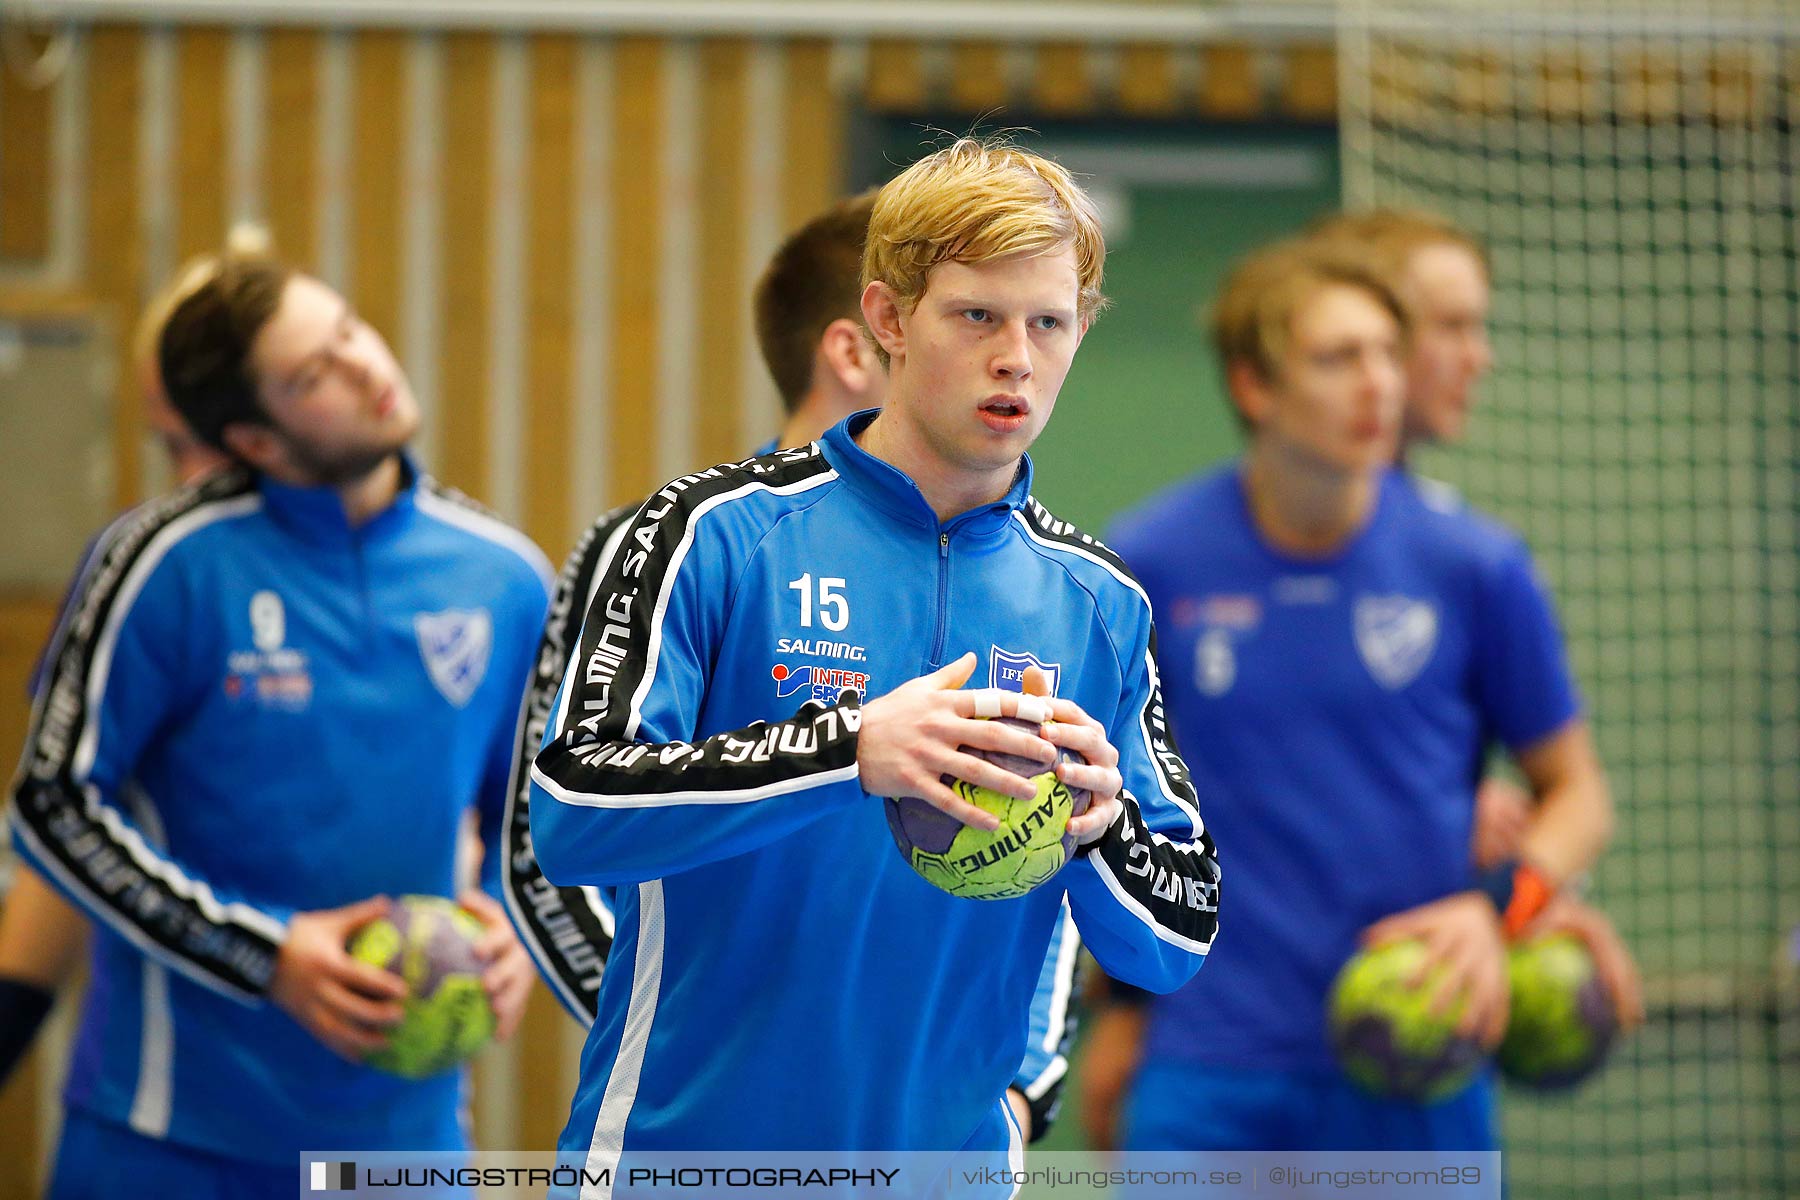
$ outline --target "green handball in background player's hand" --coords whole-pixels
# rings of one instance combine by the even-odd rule
[[[1440,1100],[1463,1088],[1485,1055],[1478,1041],[1455,1032],[1465,1001],[1459,997],[1440,1014],[1432,1014],[1431,1004],[1443,967],[1431,972],[1416,987],[1408,983],[1426,960],[1423,944],[1407,938],[1359,952],[1345,964],[1334,983],[1329,1006],[1330,1032],[1334,1049],[1345,1072],[1362,1087],[1380,1096],[1417,1101]]]
[[[990,831],[969,827],[923,800],[912,797],[886,799],[885,808],[890,831],[904,859],[925,880],[956,897],[989,900],[1019,897],[1048,882],[1064,866],[1074,849],[1074,838],[1066,833],[1069,819],[1086,811],[1092,799],[1087,791],[1069,788],[1055,775],[1052,764],[963,746],[964,752],[984,759],[1036,783],[1036,795],[1027,801],[945,776],[944,782],[966,801],[1002,818],[998,829]],[[1014,718],[992,718],[1034,734],[1038,725]],[[1061,757],[1081,762],[1075,753],[1063,749]]]
[[[399,975],[408,987],[402,1022],[390,1030],[388,1046],[365,1059],[371,1066],[406,1078],[420,1079],[441,1073],[465,1061],[494,1037],[496,1018],[482,985],[483,965],[473,949],[485,930],[480,921],[452,901],[438,896],[401,896],[387,916],[365,924],[352,936],[347,949],[354,958]]]
[[[1593,958],[1580,939],[1568,933],[1553,933],[1516,944],[1509,953],[1510,1013],[1508,1027],[1498,1053],[1499,1066],[1512,1080],[1545,1089],[1568,1088],[1586,1078],[1601,1065],[1618,1033],[1615,999],[1597,971]]]

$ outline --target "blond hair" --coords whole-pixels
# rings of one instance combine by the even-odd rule
[[[1325,286],[1340,285],[1364,290],[1394,317],[1404,338],[1410,327],[1409,317],[1389,279],[1368,254],[1342,242],[1302,236],[1259,249],[1240,261],[1228,276],[1212,312],[1211,334],[1222,368],[1229,372],[1236,364],[1247,363],[1264,379],[1274,379],[1291,337],[1294,318],[1304,303]]]
[[[1100,289],[1106,252],[1097,209],[1066,169],[1053,161],[1002,140],[964,137],[919,160],[879,190],[871,217],[862,262],[862,286],[880,279],[892,289],[901,311],[910,311],[925,294],[930,269],[946,261],[974,264],[1016,254],[1046,254],[1073,247],[1079,284],[1078,318],[1090,322],[1106,303]]]
[[[1485,245],[1472,234],[1440,215],[1420,209],[1380,208],[1365,211],[1337,213],[1321,219],[1308,226],[1308,235],[1328,243],[1343,244],[1368,256],[1373,264],[1399,287],[1413,254],[1428,246],[1449,244],[1467,250],[1479,262],[1484,272],[1492,271]]]

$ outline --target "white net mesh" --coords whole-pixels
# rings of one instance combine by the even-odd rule
[[[1635,949],[1647,977],[1651,1020],[1596,1083],[1568,1098],[1507,1094],[1505,1128],[1513,1196],[1779,1196],[1800,1193],[1800,985],[1791,966],[1800,904],[1800,538],[1796,493],[1800,408],[1800,289],[1796,282],[1796,116],[1800,116],[1800,19],[1791,3],[1512,3],[1349,4],[1339,29],[1345,180],[1350,205],[1420,205],[1446,214],[1485,240],[1493,256],[1495,370],[1465,445],[1422,455],[1419,465],[1524,532],[1553,586],[1619,803],[1619,832],[1592,889]]]

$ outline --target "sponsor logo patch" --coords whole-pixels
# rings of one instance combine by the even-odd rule
[[[1415,679],[1430,660],[1437,641],[1439,622],[1435,606],[1428,601],[1397,595],[1384,596],[1358,596],[1353,615],[1355,638],[1360,654],[1373,677],[1390,691],[1403,688]]]
[[[1262,602],[1257,596],[1249,594],[1215,594],[1202,597],[1181,597],[1174,602],[1172,616],[1174,624],[1185,627],[1198,624],[1217,628],[1248,631],[1260,624],[1262,617]]]
[[[1273,603],[1280,605],[1307,606],[1332,604],[1338,597],[1338,586],[1336,580],[1327,575],[1300,575],[1279,577],[1272,586]]]
[[[866,647],[846,642],[815,639],[783,637],[776,640],[776,653],[781,656],[806,656],[860,662],[868,661]]]
[[[855,692],[861,700],[866,700],[870,677],[867,672],[813,665],[791,666],[785,663],[776,663],[771,669],[771,675],[776,685],[777,698],[788,698],[805,691],[805,699],[829,705],[837,701],[842,692],[847,690]]]
[[[293,713],[304,712],[310,705],[314,688],[306,653],[284,644],[288,630],[284,604],[278,593],[265,589],[254,593],[247,608],[253,649],[232,651],[227,658],[227,672],[221,689],[232,704],[250,702],[265,710]]]
[[[485,609],[416,613],[414,624],[422,659],[433,684],[452,705],[459,708],[467,705],[483,679],[491,657],[493,630],[491,614]]]
[[[1061,664],[1044,662],[1029,652],[1014,652],[996,646],[991,649],[989,687],[1018,692],[1023,692],[1023,677],[1026,669],[1035,666],[1045,674],[1049,683],[1049,694],[1053,697],[1059,694]]]

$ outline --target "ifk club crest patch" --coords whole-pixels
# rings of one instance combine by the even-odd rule
[[[1374,678],[1388,690],[1398,690],[1412,682],[1429,662],[1437,642],[1439,623],[1436,608],[1431,602],[1399,595],[1357,597],[1354,607],[1354,631],[1359,652]]]
[[[1059,695],[1061,664],[1045,662],[1029,652],[1016,652],[993,646],[990,655],[989,688],[1023,692],[1023,677],[1026,669],[1034,666],[1040,669],[1048,679],[1051,696]]]
[[[467,705],[482,681],[490,661],[493,639],[493,621],[487,609],[416,613],[414,623],[422,659],[432,682],[450,703],[459,708]]]

